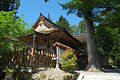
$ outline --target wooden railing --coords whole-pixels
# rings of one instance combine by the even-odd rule
[[[45,68],[49,67],[50,68],[55,67],[56,63],[56,61],[51,59],[57,56],[55,54],[51,54],[47,52],[44,50],[35,50],[31,49],[33,50],[27,50],[17,51],[11,52],[13,51],[5,52],[1,53],[2,58],[0,59],[2,60],[1,63],[3,65],[9,66],[12,67],[19,67],[20,69],[20,67],[24,68],[29,67],[34,67],[32,68],[36,67],[34,68],[41,67],[45,67]]]

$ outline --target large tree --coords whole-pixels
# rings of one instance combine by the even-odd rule
[[[86,69],[86,70],[91,71],[95,71],[100,69],[99,56],[97,51],[95,39],[94,32],[94,27],[92,17],[93,17],[92,10],[93,10],[96,3],[95,2],[97,1],[93,0],[72,0],[69,2],[64,3],[66,4],[62,4],[62,6],[64,9],[68,9],[68,14],[74,12],[72,11],[76,11],[76,12],[79,17],[83,16],[85,23],[87,35],[87,44],[88,58],[88,65]]]
[[[93,23],[94,19],[99,13],[102,10],[100,9],[113,10],[120,10],[120,1],[118,0],[69,0],[71,1],[64,3],[66,4],[62,4],[60,5],[64,8],[62,9],[68,9],[68,14],[72,13],[76,13],[79,17],[83,17],[85,22],[86,29],[87,35],[87,42],[88,58],[88,65],[86,69],[86,70],[91,71],[93,71],[100,70],[99,55],[97,51],[94,32],[94,27]],[[46,0],[44,1],[49,1],[47,0]]]
[[[19,8],[20,4],[20,0],[0,0],[0,11],[8,11],[17,10]]]
[[[70,34],[71,32],[71,30],[69,22],[66,20],[68,19],[66,19],[61,15],[58,20],[57,22],[56,20],[56,24],[61,28],[65,28]]]
[[[88,59],[88,64],[86,70],[91,71],[93,71],[100,70],[99,55],[97,51],[97,49],[96,45],[94,31],[95,33],[94,29],[93,20],[94,22],[94,17],[96,17],[98,13],[102,10],[100,9],[110,9],[108,10],[112,9],[110,10],[115,9],[119,9],[119,4],[120,2],[117,0],[71,0],[71,1],[64,3],[66,4],[62,4],[60,5],[64,8],[62,9],[68,9],[68,14],[72,13],[76,13],[79,17],[83,17],[85,22],[87,37],[87,43]]]

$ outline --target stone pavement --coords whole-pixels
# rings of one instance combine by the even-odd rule
[[[120,69],[117,69],[113,70],[105,70],[105,72],[90,72],[80,71],[76,71],[80,73],[80,74],[77,80],[120,80]]]
[[[47,70],[43,69],[40,68],[36,70],[39,72],[37,72],[32,75],[32,79],[39,80],[63,80],[63,77],[66,75],[72,75],[72,74],[64,72],[65,71],[60,70],[50,69],[45,69]],[[45,79],[41,79],[42,76],[46,76],[46,78]]]

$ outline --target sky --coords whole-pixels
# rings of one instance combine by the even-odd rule
[[[65,3],[65,1],[70,1],[68,0],[49,0],[46,4],[46,2],[43,1],[45,0],[20,0],[20,7],[19,7],[17,15],[20,16],[23,14],[24,14],[23,20],[24,19],[30,26],[32,24],[33,25],[39,17],[41,12],[45,17],[47,17],[49,12],[50,16],[51,17],[53,22],[59,21],[58,20],[58,19],[60,16],[61,15],[67,19],[69,21],[70,25],[74,24],[78,24],[82,19],[83,18],[80,18],[74,14],[67,15],[67,11],[62,9],[62,8],[58,3],[58,2],[63,3]]]

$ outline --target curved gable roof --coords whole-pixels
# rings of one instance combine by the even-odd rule
[[[57,26],[57,25],[48,19],[40,13],[40,15],[36,22],[35,23],[32,27],[32,28],[36,29],[38,25],[39,22],[41,21],[48,26],[54,29],[55,30],[61,29]]]

